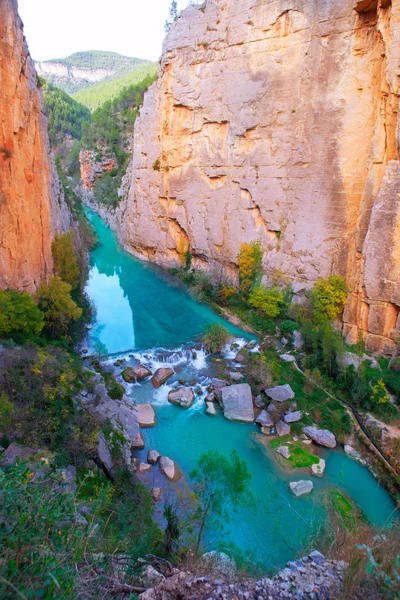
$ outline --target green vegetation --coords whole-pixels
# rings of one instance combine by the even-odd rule
[[[248,301],[249,305],[264,316],[268,318],[275,319],[280,315],[284,299],[282,291],[277,287],[273,287],[268,289],[262,286],[257,286],[251,290]]]
[[[319,279],[315,284],[310,294],[310,298],[313,311],[313,318],[315,322],[331,321],[340,316],[343,311],[347,296],[348,291],[344,279],[339,276],[332,276],[327,279]]]
[[[254,242],[250,244],[242,243],[238,257],[239,274],[240,290],[246,295],[250,292],[251,288],[256,284],[261,277],[262,271],[262,259],[263,255],[260,242]]]
[[[236,509],[239,505],[248,503],[252,500],[249,488],[251,476],[246,464],[235,451],[230,454],[229,458],[213,451],[209,451],[201,456],[198,462],[198,467],[189,475],[193,481],[195,493],[199,504],[197,509],[198,531],[195,552],[198,552],[205,526],[212,525],[220,529],[223,523],[229,522],[231,511]]]
[[[272,449],[275,449],[283,445],[288,445],[290,456],[289,460],[283,459],[293,468],[308,468],[315,464],[319,463],[319,457],[316,456],[309,451],[307,446],[300,441],[295,442],[292,436],[289,435],[271,440],[270,444]]]
[[[122,91],[128,87],[137,85],[145,79],[150,78],[154,81],[158,71],[158,63],[149,63],[135,71],[117,79],[110,80],[106,80],[93,86],[74,94],[73,97],[76,101],[82,104],[92,111],[100,107],[106,102],[116,99]]]
[[[169,8],[169,18],[165,23],[165,29],[166,33],[168,33],[172,25],[176,20],[178,17],[178,11],[177,4],[176,0],[172,0],[170,5]]]
[[[82,309],[75,303],[70,294],[72,288],[70,284],[64,281],[60,277],[56,276],[51,278],[48,284],[42,284],[38,289],[36,297],[38,305],[44,316],[45,326],[45,330],[51,338],[56,338],[67,335],[70,326],[73,321],[77,321],[82,315]]]
[[[128,474],[120,475],[117,481],[111,483],[98,471],[85,470],[81,475],[76,496],[63,492],[64,481],[62,475],[51,467],[40,465],[41,477],[36,477],[35,472],[25,464],[18,464],[0,471],[0,494],[2,510],[2,525],[0,529],[0,595],[3,600],[13,600],[17,598],[65,599],[83,597],[87,598],[110,597],[107,590],[115,588],[114,572],[120,565],[119,556],[124,556],[124,564],[128,564],[124,578],[126,584],[135,583],[135,562],[137,558],[155,550],[162,537],[162,533],[152,520],[153,504],[147,491]],[[85,517],[78,511],[86,506]]]
[[[43,314],[37,306],[31,296],[25,292],[17,292],[13,290],[0,291],[0,338],[7,338],[11,337],[17,340],[29,338],[32,335],[39,335],[43,328],[44,324],[44,318]]]
[[[115,378],[111,372],[107,371],[103,368],[98,360],[94,360],[92,364],[96,371],[101,374],[103,378],[109,395],[112,399],[117,400],[115,399],[121,400],[125,392],[125,390],[123,386],[117,382]]]
[[[93,112],[91,122],[84,127],[82,142],[82,148],[97,151],[99,159],[103,158],[113,160],[115,167],[96,181],[94,189],[94,196],[97,201],[115,207],[118,202],[118,191],[125,173],[129,157],[125,150],[126,140],[133,135],[133,128],[139,108],[142,104],[145,92],[155,79],[151,77],[146,77],[137,84],[124,88],[114,100],[109,100]]]
[[[72,289],[76,289],[80,282],[80,271],[76,254],[74,236],[72,230],[63,234],[57,233],[52,244],[52,253],[54,264],[54,274],[70,285]]]
[[[86,107],[75,100],[63,91],[55,87],[50,83],[43,81],[42,85],[44,96],[44,107],[49,119],[48,126],[49,137],[52,146],[55,147],[65,141],[65,136],[69,136],[77,140],[81,139],[83,124],[90,122],[91,117],[90,112]]]
[[[208,328],[202,339],[205,347],[208,352],[213,353],[218,353],[222,351],[225,345],[229,340],[232,336],[225,327],[218,323],[214,323],[208,327]]]

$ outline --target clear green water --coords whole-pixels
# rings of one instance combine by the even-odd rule
[[[315,526],[326,516],[323,501],[324,491],[338,487],[345,491],[361,508],[371,523],[382,527],[392,518],[395,506],[386,490],[378,484],[369,471],[339,451],[320,450],[327,463],[326,475],[321,479],[312,477],[307,472],[294,474],[282,471],[274,459],[257,440],[258,426],[227,422],[222,415],[211,417],[204,414],[204,398],[208,377],[212,366],[200,351],[196,360],[176,357],[169,359],[177,372],[171,380],[159,390],[154,390],[149,382],[128,386],[128,394],[138,402],[151,402],[156,410],[158,425],[152,429],[143,430],[147,450],[141,454],[144,459],[148,448],[153,448],[177,461],[186,477],[204,451],[213,450],[226,454],[235,448],[248,465],[253,477],[252,490],[256,500],[255,507],[242,508],[231,522],[226,540],[239,546],[252,561],[271,566],[279,566],[294,555],[301,547],[311,526]],[[95,214],[88,213],[102,244],[93,251],[90,277],[87,290],[97,308],[97,323],[91,332],[91,346],[100,344],[111,353],[137,348],[134,358],[126,354],[127,361],[133,363],[138,358],[155,368],[162,364],[154,352],[142,350],[156,346],[175,347],[195,339],[209,323],[220,319],[207,307],[197,303],[178,285],[160,270],[137,260],[124,252],[117,244],[114,235]],[[170,405],[167,400],[168,391],[183,378],[200,382],[203,392],[189,411]],[[288,481],[313,478],[314,490],[308,497],[296,498],[289,492]],[[243,337],[244,333],[224,323],[236,335]],[[208,542],[214,546],[218,542],[209,534]],[[149,476],[152,483],[158,476],[156,471]]]

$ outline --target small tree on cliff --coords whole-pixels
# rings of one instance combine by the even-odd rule
[[[250,244],[242,243],[240,247],[240,251],[238,256],[239,276],[240,290],[246,295],[248,295],[252,286],[256,284],[261,278],[262,270],[262,262],[263,254],[260,242],[258,241]]]
[[[36,298],[40,309],[44,314],[45,328],[50,336],[55,338],[68,334],[68,329],[72,322],[78,320],[82,314],[82,309],[77,306],[70,296],[71,286],[56,275],[51,279],[47,285],[41,285],[38,290]]]
[[[172,0],[169,9],[169,18],[165,23],[165,31],[168,33],[171,27],[174,22],[178,17],[178,13],[177,4],[176,0]]]
[[[54,264],[54,273],[67,283],[74,289],[78,287],[79,283],[80,272],[76,255],[75,250],[74,236],[72,231],[60,234],[56,234],[52,246],[52,253]]]
[[[199,504],[196,516],[199,526],[195,548],[195,552],[198,552],[206,525],[214,520],[214,526],[222,527],[222,521],[228,522],[232,512],[240,505],[250,503],[252,498],[249,486],[252,477],[245,462],[238,455],[236,451],[232,451],[229,458],[214,451],[209,451],[201,456],[198,462],[198,467],[189,475],[194,482],[194,488]]]

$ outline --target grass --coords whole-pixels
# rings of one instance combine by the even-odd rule
[[[362,517],[359,511],[351,501],[342,493],[337,490],[328,491],[328,500],[332,508],[340,519],[343,527],[348,531],[352,530],[362,522]]]
[[[315,464],[319,463],[319,458],[311,453],[305,446],[302,441],[294,442],[292,435],[287,435],[271,440],[270,445],[273,450],[283,445],[288,445],[290,453],[290,457],[287,462],[294,468],[307,468]]]

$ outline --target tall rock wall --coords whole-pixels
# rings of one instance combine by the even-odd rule
[[[38,87],[36,72],[23,35],[23,26],[18,14],[17,0],[0,0],[0,288],[15,288],[33,292],[39,283],[47,279],[52,271],[51,243],[55,231],[69,228],[69,214],[57,175],[47,136],[47,121],[42,111],[42,94]]]
[[[148,92],[135,131],[131,192],[120,208],[120,237],[126,248],[138,256],[168,266],[183,264],[185,251],[190,247],[194,265],[232,279],[237,278],[237,257],[241,243],[260,239],[264,250],[264,268],[266,279],[278,270],[290,277],[296,294],[312,286],[317,279],[335,273],[345,276],[351,293],[344,317],[344,332],[354,342],[361,331],[369,348],[381,352],[391,352],[400,323],[400,172],[398,142],[398,107],[400,44],[400,0],[209,0],[202,6],[189,6],[175,23],[165,41],[159,79]]]

